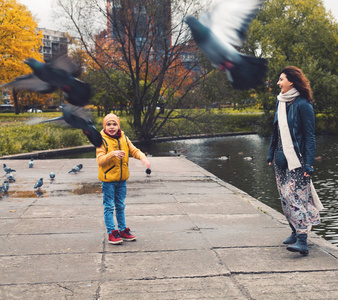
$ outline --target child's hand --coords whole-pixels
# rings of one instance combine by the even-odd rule
[[[147,167],[147,169],[150,169],[150,163],[148,159],[147,158],[143,158],[141,161],[143,162],[141,163]]]
[[[113,151],[115,157],[119,158],[120,159],[124,158],[125,156],[125,152],[121,150],[115,150],[117,151]]]

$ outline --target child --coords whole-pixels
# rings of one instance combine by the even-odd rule
[[[98,178],[102,181],[102,185],[104,212],[104,219],[108,234],[108,242],[112,244],[119,244],[124,241],[132,241],[137,238],[130,233],[130,229],[126,227],[125,214],[126,182],[129,177],[128,163],[130,154],[135,158],[140,159],[147,168],[150,169],[150,163],[144,154],[137,148],[136,148],[120,129],[120,122],[118,117],[114,114],[110,113],[103,120],[103,129],[101,132],[103,143],[100,148],[96,148],[96,154],[98,166]],[[118,230],[115,229],[114,217],[113,216],[115,207]]]

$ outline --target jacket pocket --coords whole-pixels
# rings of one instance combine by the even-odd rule
[[[115,166],[114,164],[113,166],[109,168],[109,169],[104,172],[104,178],[107,179],[106,177],[108,172],[110,172]]]

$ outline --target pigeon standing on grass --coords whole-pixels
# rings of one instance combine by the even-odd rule
[[[19,89],[45,93],[49,93],[53,92],[58,88],[65,92],[67,100],[71,104],[79,106],[84,106],[89,103],[89,100],[91,96],[91,88],[89,84],[81,81],[74,77],[79,73],[79,68],[68,59],[67,54],[47,63],[40,62],[32,58],[28,58],[25,62],[32,70],[34,72],[28,75],[19,77],[4,86]]]
[[[263,58],[259,58],[242,54],[237,51],[234,47],[241,47],[245,38],[245,35],[251,22],[258,10],[264,0],[216,0],[213,4],[209,13],[202,15],[199,20],[192,16],[188,16],[185,20],[189,27],[196,44],[212,63],[216,67],[226,72],[229,80],[234,88],[241,90],[254,88],[264,83],[267,70],[267,61]]]
[[[31,160],[28,162],[29,168],[33,168],[34,164],[34,160],[32,157]]]
[[[35,189],[40,189],[40,188],[43,184],[43,178],[41,178],[35,183],[34,188]]]
[[[41,123],[57,121],[64,121],[71,126],[75,128],[82,129],[83,132],[87,137],[92,144],[96,147],[100,147],[102,144],[102,138],[101,134],[97,130],[93,123],[90,119],[85,109],[80,107],[69,105],[63,105],[62,108],[63,116],[47,120],[40,122]]]

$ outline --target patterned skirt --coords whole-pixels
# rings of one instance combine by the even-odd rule
[[[302,167],[296,169],[291,171],[279,168],[276,164],[274,164],[277,187],[281,200],[282,209],[287,221],[293,225],[296,230],[297,234],[307,234],[311,229],[312,225],[318,225],[320,222],[320,213],[314,205],[311,192],[310,177],[304,177],[304,161],[301,156],[300,162]],[[278,150],[282,150],[280,139],[277,148]]]

